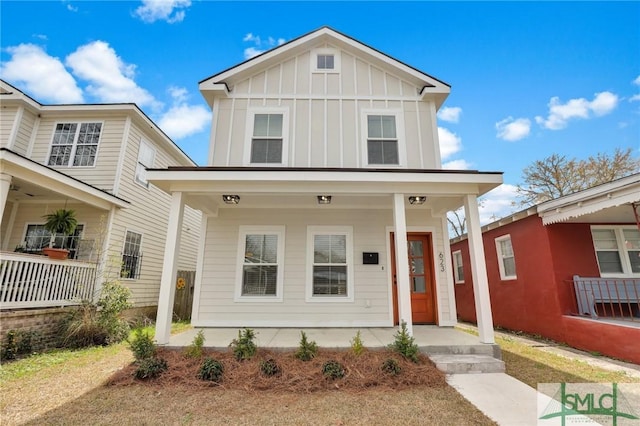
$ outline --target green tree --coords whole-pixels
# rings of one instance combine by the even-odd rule
[[[518,186],[519,204],[524,207],[533,204],[537,204],[627,176],[640,171],[640,159],[633,157],[631,149],[623,150],[617,147],[612,154],[599,153],[586,159],[580,160],[557,154],[553,154],[541,160],[537,160],[523,169],[523,184]]]

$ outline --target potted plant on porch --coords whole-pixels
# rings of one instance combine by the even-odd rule
[[[47,230],[55,237],[57,235],[61,235],[66,238],[74,232],[77,225],[77,221],[74,210],[66,209],[58,209],[52,213],[44,215],[43,217],[46,221],[43,227]],[[69,251],[61,247],[57,248],[51,247],[43,248],[43,252],[52,259],[65,259],[68,257]]]

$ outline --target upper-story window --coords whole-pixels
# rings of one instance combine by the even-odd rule
[[[101,130],[102,123],[57,123],[55,130],[50,153],[47,165],[52,166],[66,166],[81,167],[94,166],[97,153]]]
[[[147,174],[146,169],[153,167],[155,158],[156,150],[150,143],[143,139],[141,139],[140,144],[135,174],[135,181],[143,186],[148,187]]]
[[[317,57],[317,69],[322,69],[333,70],[334,68],[335,63],[335,59],[334,55],[330,54],[318,54]]]
[[[393,115],[367,115],[367,156],[369,165],[399,165],[399,158],[398,139],[396,127],[396,117]]]
[[[258,165],[277,166],[286,165],[287,161],[287,111],[281,108],[255,111],[249,114],[248,127],[248,132],[251,136],[248,141],[245,151],[245,164],[250,165]]]
[[[311,62],[312,72],[317,73],[339,73],[340,69],[340,56],[338,50],[331,48],[318,48],[311,51]]]
[[[636,275],[640,274],[640,231],[634,227],[616,226],[592,226],[591,231],[599,269],[601,276],[632,275]]]

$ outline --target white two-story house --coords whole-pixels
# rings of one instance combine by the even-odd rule
[[[446,213],[465,205],[474,252],[472,259],[477,287],[481,340],[491,343],[493,335],[476,198],[501,184],[502,173],[442,169],[436,115],[451,90],[448,84],[325,26],[199,82],[199,89],[213,111],[208,167],[158,167],[148,172],[150,181],[173,196],[159,305],[156,337],[161,344],[168,342],[176,268],[174,254],[179,244],[184,205],[204,211],[197,267],[192,322],[197,327],[390,327],[400,322],[449,326],[457,324]]]
[[[178,147],[134,104],[64,105],[43,105],[8,83],[0,80],[0,196],[2,267],[0,271],[2,282],[0,306],[4,310],[65,305],[81,294],[71,287],[78,284],[79,266],[95,269],[91,273],[96,285],[88,290],[97,292],[102,281],[118,279],[131,289],[133,302],[136,308],[153,311],[157,305],[171,197],[148,181],[145,168],[174,166],[193,167],[195,163]],[[176,259],[181,270],[194,270],[201,213],[187,208],[182,229],[182,243]],[[74,210],[78,223],[75,234],[66,241],[51,235],[44,227],[44,216],[61,208]],[[49,261],[39,253],[50,244],[57,243],[70,250],[71,261]],[[83,278],[82,286],[87,290],[87,280]],[[84,292],[81,297],[95,296]]]

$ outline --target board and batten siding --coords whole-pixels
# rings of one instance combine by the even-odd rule
[[[115,176],[120,155],[123,134],[126,120],[126,116],[104,118],[99,115],[91,116],[64,117],[49,115],[43,115],[41,119],[32,153],[31,159],[42,164],[47,164],[56,124],[61,123],[103,122],[97,153],[95,165],[90,167],[64,167],[56,166],[55,169],[84,182],[103,190],[111,192],[114,188]]]
[[[140,143],[142,137],[156,148],[154,167],[163,168],[177,164],[176,160],[149,135],[144,133],[135,123],[131,123],[124,151],[117,196],[131,201],[131,206],[117,211],[113,223],[109,250],[113,258],[121,258],[126,231],[130,231],[142,234],[142,261],[139,279],[122,280],[132,290],[132,299],[137,307],[157,305],[162,271],[170,202],[170,196],[153,185],[146,187],[134,181]],[[181,249],[178,254],[180,269],[195,270],[197,248],[200,226],[200,212],[185,207]]]
[[[435,104],[420,99],[419,92],[422,88],[403,80],[392,73],[337,48],[341,64],[339,73],[317,73],[310,70],[311,50],[303,53],[234,84],[228,96],[217,99],[214,108],[214,128],[212,157],[208,161],[215,166],[233,166],[244,165],[244,152],[251,128],[248,122],[252,110],[278,108],[287,110],[289,127],[283,131],[288,137],[288,167],[366,167],[366,122],[363,118],[365,110],[378,110],[383,114],[387,111],[398,114],[398,128],[402,128],[407,161],[401,167],[433,169],[440,167],[439,149],[435,138]]]

